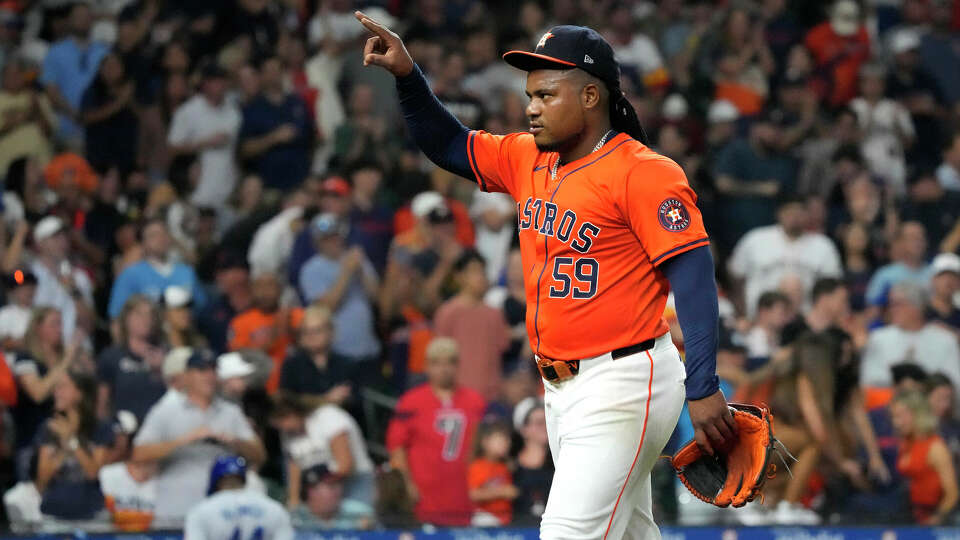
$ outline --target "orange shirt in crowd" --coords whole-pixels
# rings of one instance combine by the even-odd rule
[[[512,484],[512,477],[507,465],[501,462],[480,458],[471,463],[468,470],[468,485],[470,490],[491,486]],[[475,504],[476,510],[486,512],[497,517],[502,525],[509,525],[512,519],[512,501],[505,498]]]
[[[870,39],[865,28],[861,26],[856,34],[849,36],[841,36],[835,33],[829,22],[824,22],[810,30],[805,39],[805,44],[812,54],[817,64],[822,69],[826,69],[833,88],[828,88],[826,98],[829,104],[835,106],[842,106],[858,94],[859,69],[868,58],[870,53]]]
[[[273,393],[278,389],[281,368],[289,346],[293,344],[295,331],[299,327],[303,317],[303,308],[294,308],[287,311],[282,310],[272,313],[266,313],[256,308],[252,308],[234,317],[230,324],[229,350],[233,351],[249,348],[258,349],[269,355],[273,361],[274,366],[266,386],[268,392]],[[289,319],[285,321],[278,321],[278,315],[282,313],[288,313]]]
[[[464,246],[469,247],[474,245],[475,235],[473,224],[470,218],[468,209],[462,202],[449,198],[445,198],[446,203],[450,209],[453,216],[456,227],[456,237],[459,243]],[[412,213],[409,205],[408,205],[396,211],[393,222],[395,236],[398,236],[414,228],[416,223],[416,219]]]
[[[715,86],[715,99],[720,100],[726,100],[733,104],[743,116],[752,116],[760,113],[766,101],[766,96],[762,95],[749,85],[743,84],[736,82],[718,82]]]
[[[934,513],[943,495],[943,488],[938,473],[929,463],[929,455],[931,447],[938,441],[942,441],[941,437],[935,434],[922,439],[907,441],[902,444],[898,453],[897,468],[899,473],[908,480],[910,500],[915,519],[919,522],[923,522]]]

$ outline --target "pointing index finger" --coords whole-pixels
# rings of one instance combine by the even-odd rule
[[[367,16],[363,12],[359,11],[355,11],[355,16],[360,23],[366,28],[378,36],[385,39],[389,36],[389,31],[384,26]]]

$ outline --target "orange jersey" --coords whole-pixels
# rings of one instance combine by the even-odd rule
[[[549,173],[559,154],[538,151],[532,135],[524,132],[499,137],[482,131],[471,131],[467,143],[468,159],[482,190],[508,193],[517,201],[518,224],[527,298],[527,328],[532,350],[542,357],[564,360],[589,358],[667,333],[669,327],[662,317],[669,290],[668,280],[656,266],[673,256],[710,243],[693,193],[680,166],[625,134],[617,134],[599,150],[560,167],[555,178]]]
[[[277,390],[283,361],[289,347],[294,341],[294,333],[301,323],[303,316],[303,308],[293,308],[289,310],[289,319],[285,321],[277,321],[277,313],[266,313],[256,308],[252,308],[234,317],[230,324],[229,335],[229,350],[234,351],[247,348],[259,349],[269,355],[273,361],[274,367],[266,384],[267,389],[271,394]]]
[[[480,488],[512,484],[512,477],[507,465],[501,462],[492,461],[484,458],[479,458],[472,462],[468,469],[468,485],[471,490]],[[502,525],[509,525],[512,519],[512,503],[510,499],[502,498],[474,504],[477,510],[484,511],[496,516]]]

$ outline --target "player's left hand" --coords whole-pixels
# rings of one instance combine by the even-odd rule
[[[722,392],[718,390],[716,393],[701,399],[688,401],[688,410],[695,432],[695,440],[703,452],[709,455],[714,455],[714,446],[719,447],[730,441],[735,437],[736,425]]]

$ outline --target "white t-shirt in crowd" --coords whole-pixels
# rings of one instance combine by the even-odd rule
[[[860,381],[862,386],[885,387],[894,386],[890,367],[902,363],[914,363],[930,374],[941,373],[949,378],[957,388],[960,383],[960,346],[955,335],[950,331],[935,324],[927,324],[920,331],[910,332],[893,325],[889,325],[876,330],[870,334],[862,357],[860,373]]]
[[[134,523],[148,525],[152,522],[154,515],[157,495],[156,488],[156,477],[152,477],[144,482],[138,482],[132,477],[126,464],[122,462],[118,462],[102,467],[98,475],[101,489],[107,508],[110,512],[114,523],[122,527]]]
[[[358,425],[350,415],[335,405],[323,405],[313,412],[305,421],[305,434],[288,440],[286,444],[286,451],[291,458],[302,470],[318,464],[326,464],[333,467],[330,445],[333,438],[345,432],[348,434],[349,443],[354,462],[354,470],[357,474],[373,472],[373,464],[368,454],[364,440]]]
[[[745,279],[745,298],[748,317],[753,318],[758,298],[765,292],[776,290],[784,276],[794,274],[804,282],[806,292],[810,290],[816,279],[824,277],[842,277],[842,270],[839,253],[833,243],[825,235],[817,233],[805,233],[794,240],[790,240],[778,224],[754,229],[743,236],[737,244],[728,263],[728,270],[736,277]]]
[[[229,134],[229,141],[221,146],[203,149],[198,156],[201,169],[198,183],[191,196],[191,201],[194,205],[221,208],[233,192],[237,177],[237,169],[234,159],[234,150],[242,118],[236,106],[229,100],[225,100],[218,106],[214,106],[202,95],[196,95],[181,105],[176,111],[172,119],[168,136],[168,144],[175,145],[198,142],[220,133]]]

